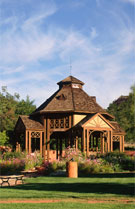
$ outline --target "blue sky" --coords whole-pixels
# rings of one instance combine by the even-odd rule
[[[16,92],[20,94],[22,99],[29,95],[30,99],[34,99],[37,106],[47,99],[53,93],[58,89],[57,82],[70,75],[70,59],[71,57],[72,75],[85,82],[84,90],[91,96],[96,96],[99,104],[105,108],[115,99],[122,95],[128,95],[130,88],[135,82],[135,0],[37,0],[0,0],[0,86],[7,86],[10,93],[12,94]]]

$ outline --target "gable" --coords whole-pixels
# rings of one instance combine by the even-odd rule
[[[83,123],[83,127],[99,128],[110,128],[108,129],[113,128],[111,124],[102,116],[100,114],[96,114],[95,116],[90,119],[84,124]]]
[[[19,117],[16,124],[15,129],[16,133],[17,132],[23,133],[25,130],[26,129],[24,124],[20,117]]]

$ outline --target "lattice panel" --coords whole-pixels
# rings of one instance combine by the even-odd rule
[[[40,138],[40,132],[31,132],[31,138]]]
[[[65,120],[65,127],[68,128],[69,128],[69,117],[66,117]]]
[[[50,129],[58,129],[69,128],[69,117],[64,117],[66,118],[56,119],[50,119]]]
[[[113,136],[113,141],[120,141],[120,136]]]
[[[64,119],[61,119],[60,122],[60,128],[64,128]]]
[[[54,120],[55,119],[51,119],[50,122],[50,128],[53,129],[55,127]]]

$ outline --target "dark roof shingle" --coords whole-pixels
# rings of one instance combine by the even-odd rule
[[[43,126],[40,122],[33,119],[28,116],[24,115],[21,115],[20,117],[22,121],[25,126],[26,129],[43,130]]]

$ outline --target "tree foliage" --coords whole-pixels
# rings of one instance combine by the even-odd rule
[[[3,146],[7,144],[9,139],[9,138],[6,133],[6,131],[2,131],[4,132],[0,132],[0,146]]]
[[[109,105],[108,110],[108,112],[115,116],[116,120],[125,131],[126,133],[126,141],[134,141],[135,137],[135,86],[134,84],[131,88],[131,91],[128,96],[122,96],[120,97]]]
[[[22,99],[21,101],[20,99],[20,95],[16,93],[13,95],[12,95],[7,91],[7,87],[3,86],[0,93],[0,132],[6,131],[7,134],[13,132],[15,125],[15,124],[17,120],[19,115],[28,115],[34,111],[36,107],[33,103],[34,103],[34,101],[30,101],[29,95],[28,97],[27,95],[26,100]]]

